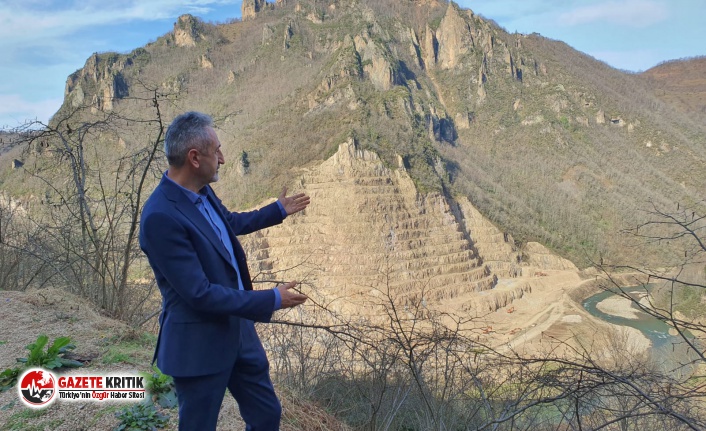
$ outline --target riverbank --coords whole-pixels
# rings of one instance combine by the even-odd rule
[[[654,340],[649,338],[640,325],[639,321],[644,318],[634,300],[620,295],[610,293],[611,292],[600,292],[582,301],[583,306],[589,314],[599,318],[594,311],[610,317],[606,322],[614,328],[616,335],[627,350],[633,353],[643,353],[655,346]],[[646,295],[642,294],[641,302],[647,301]],[[597,302],[591,298],[597,297]]]
[[[625,351],[635,354],[641,354],[647,352],[652,346],[652,342],[638,329],[626,326],[613,325],[616,329],[619,338],[623,343]]]
[[[612,296],[600,302],[596,305],[597,309],[606,314],[627,319],[635,320],[639,318],[637,309],[633,305],[633,301],[621,296]]]
[[[652,347],[652,343],[649,339],[643,332],[636,328],[622,325],[617,325],[610,323],[615,329],[617,335],[626,350],[633,353],[640,354],[645,352]],[[638,311],[630,299],[620,296],[612,296],[603,300],[596,304],[596,308],[600,311],[609,315],[626,319],[635,320],[639,319]]]
[[[478,331],[478,341],[499,351],[514,351],[529,355],[563,354],[570,355],[572,351],[590,346],[597,352],[602,351],[609,355],[619,345],[621,350],[638,355],[654,347],[654,342],[641,330],[622,323],[606,321],[588,311],[583,303],[592,296],[605,292],[606,301],[597,312],[634,321],[642,318],[638,309],[627,299],[610,295],[606,291],[607,286],[634,286],[646,281],[640,279],[641,274],[622,274],[606,276],[589,271],[563,270],[545,270],[539,271],[525,271],[523,276],[498,280],[497,287],[509,291],[518,287],[527,286],[523,295],[512,300],[510,304],[496,310],[477,314],[470,324]],[[454,298],[440,305],[446,313],[460,312],[456,306],[465,302],[467,296]],[[485,293],[468,293],[482,297]]]

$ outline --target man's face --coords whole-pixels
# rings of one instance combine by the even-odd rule
[[[204,178],[208,178],[208,183],[216,182],[219,178],[218,174],[219,166],[224,163],[224,158],[221,149],[221,145],[214,129],[210,128],[209,131],[209,140],[204,151],[199,153],[202,155],[200,169],[203,174]]]

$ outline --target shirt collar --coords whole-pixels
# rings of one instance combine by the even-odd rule
[[[167,174],[168,171],[164,171],[163,178],[175,185],[183,191],[191,202],[195,204],[201,199],[201,200],[205,199],[207,195],[206,192],[206,187],[202,188],[198,194],[180,185],[170,178]]]

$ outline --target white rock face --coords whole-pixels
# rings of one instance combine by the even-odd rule
[[[509,278],[518,273],[517,258],[509,238],[497,229],[465,200],[455,203],[438,194],[420,195],[404,167],[391,168],[386,166],[375,153],[360,148],[350,139],[339,146],[337,153],[319,165],[301,172],[298,183],[291,191],[302,191],[311,196],[312,203],[304,212],[290,217],[282,224],[242,239],[250,260],[252,274],[272,270],[280,271],[289,268],[286,279],[307,279],[317,287],[317,293],[327,298],[347,298],[340,307],[356,303],[357,307],[381,297],[373,294],[390,291],[404,303],[423,296],[430,305],[453,302],[456,308],[494,310],[504,306],[528,292],[528,286],[497,292],[493,291],[498,275]]]

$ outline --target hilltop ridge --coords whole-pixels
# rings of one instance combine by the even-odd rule
[[[249,207],[276,193],[281,184],[290,182],[298,169],[320,164],[338,151],[339,145],[352,139],[360,149],[375,152],[384,168],[403,167],[419,195],[440,196],[454,209],[466,201],[512,240],[519,251],[529,242],[538,242],[583,268],[592,265],[599,255],[608,262],[636,260],[641,264],[660,263],[671,255],[662,245],[648,250],[633,248],[631,239],[617,234],[644,221],[649,202],[665,208],[702,205],[700,194],[706,182],[702,173],[706,157],[704,125],[673,110],[656,96],[640,77],[615,70],[559,42],[536,35],[510,34],[496,24],[450,2],[334,1],[324,2],[301,1],[243,2],[243,20],[213,26],[187,14],[178,19],[172,32],[128,54],[97,53],[67,80],[65,104],[55,117],[87,105],[96,113],[145,112],[152,104],[143,100],[146,85],[174,100],[164,107],[164,119],[190,108],[214,115],[228,162],[216,187],[230,207]],[[139,148],[141,135],[125,125],[126,130],[114,129],[110,152]]]
[[[656,96],[685,113],[706,116],[706,57],[694,57],[696,58],[676,60],[662,63],[640,74],[654,92]]]

